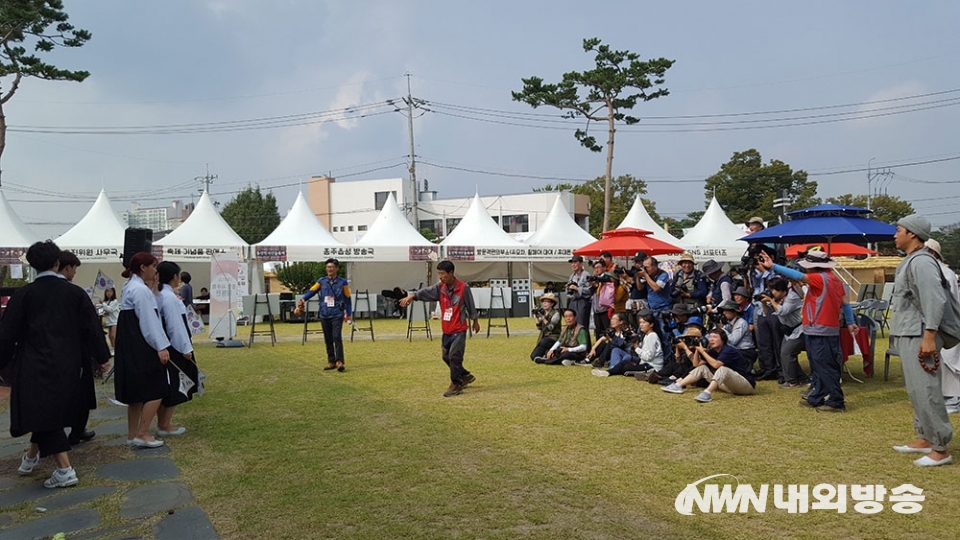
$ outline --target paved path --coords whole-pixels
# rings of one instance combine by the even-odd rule
[[[71,461],[79,476],[80,484],[69,488],[47,489],[42,484],[56,466],[52,458],[44,458],[31,476],[20,476],[17,472],[21,457],[29,445],[29,437],[11,438],[9,432],[9,413],[0,414],[0,539],[9,540],[48,538],[63,532],[69,539],[112,539],[203,540],[220,538],[204,512],[196,503],[189,488],[180,477],[180,472],[171,457],[176,451],[176,439],[171,437],[170,445],[154,449],[133,450],[126,446],[126,407],[111,405],[105,398],[113,389],[112,384],[101,386],[97,380],[98,409],[92,412],[88,428],[97,431],[96,439],[80,445],[70,452]]]

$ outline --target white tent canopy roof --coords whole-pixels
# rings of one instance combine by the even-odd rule
[[[274,231],[257,245],[270,246],[343,246],[343,244],[334,238],[311,210],[302,192],[301,192],[287,215]]]
[[[209,197],[208,193],[204,192],[191,215],[176,229],[156,243],[165,247],[177,247],[228,248],[247,247],[246,242],[231,228],[217,211]]]
[[[728,218],[714,196],[701,219],[677,244],[694,255],[698,263],[711,259],[721,262],[732,262],[739,261],[747,248],[747,243],[738,239],[745,235],[744,231]]]
[[[101,190],[100,194],[91,208],[83,218],[73,227],[55,241],[61,249],[70,249],[92,247],[114,248],[123,246],[125,228],[123,224],[114,212],[105,191]]]
[[[653,220],[643,205],[641,197],[637,195],[633,205],[628,213],[617,228],[634,228],[652,231],[652,237],[676,246],[681,246],[681,241],[669,233]]]
[[[538,247],[562,247],[579,248],[596,240],[586,231],[581,228],[573,219],[568,212],[559,195],[558,195],[550,212],[537,231],[525,240],[526,245]]]
[[[27,248],[40,239],[19,217],[15,212],[5,196],[2,190],[0,190],[0,247],[7,247],[11,248],[20,247]]]
[[[525,244],[513,239],[495,223],[481,201],[479,194],[476,194],[466,213],[458,225],[447,236],[440,244],[447,246],[471,246],[494,247],[525,247]]]
[[[368,230],[354,245],[361,246],[399,247],[406,246],[430,246],[434,245],[420,234],[409,222],[400,209],[393,194],[390,192],[379,214]]]

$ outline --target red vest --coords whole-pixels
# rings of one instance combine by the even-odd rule
[[[839,331],[843,297],[846,294],[843,283],[832,271],[809,273],[810,289],[804,300],[802,319],[805,335],[837,335]]]
[[[449,292],[448,287],[442,283],[440,285],[440,303],[442,330],[443,334],[452,334],[466,332],[468,328],[465,314],[462,312],[465,282],[460,280],[456,280],[453,287],[453,293]]]

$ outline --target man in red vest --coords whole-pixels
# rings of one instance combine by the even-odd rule
[[[409,293],[407,297],[400,300],[401,307],[405,307],[415,300],[430,302],[437,300],[440,304],[442,331],[442,358],[449,368],[451,383],[443,397],[449,397],[461,394],[464,387],[475,381],[475,376],[465,369],[463,365],[468,320],[472,321],[473,333],[480,333],[480,325],[469,284],[457,279],[454,274],[455,266],[451,261],[445,260],[437,264],[439,281],[436,285]]]
[[[842,367],[840,336],[841,316],[852,335],[856,336],[860,330],[854,321],[853,311],[847,300],[844,284],[832,270],[836,263],[823,251],[811,251],[797,263],[807,270],[806,274],[774,263],[766,252],[760,252],[761,265],[791,280],[800,281],[809,286],[802,309],[802,322],[811,372],[811,384],[809,392],[800,402],[801,406],[814,408],[819,412],[844,412],[846,408],[840,380]]]

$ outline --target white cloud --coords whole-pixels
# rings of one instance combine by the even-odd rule
[[[328,108],[334,110],[346,109],[346,111],[338,116],[336,120],[336,124],[343,129],[348,130],[355,129],[359,124],[359,120],[349,117],[352,116],[349,108],[362,104],[361,99],[365,81],[369,78],[369,74],[365,72],[358,72],[344,81],[343,85],[339,90]]]

